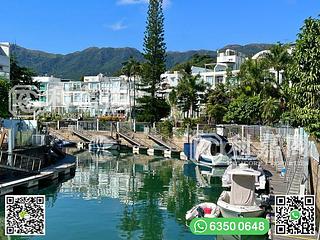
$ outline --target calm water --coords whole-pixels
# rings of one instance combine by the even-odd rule
[[[215,237],[201,237],[193,235],[185,225],[185,213],[194,205],[202,201],[209,201],[216,202],[222,190],[220,178],[213,178],[207,181],[199,181],[193,165],[176,160],[170,160],[139,155],[133,156],[124,155],[119,156],[103,155],[98,156],[85,152],[77,155],[77,168],[75,177],[65,182],[56,184],[35,193],[46,194],[46,236],[31,239],[45,239],[49,240],[63,239],[67,240],[94,239],[215,239]],[[3,222],[4,214],[2,209],[1,216],[1,228],[0,239],[7,239],[3,234]],[[10,239],[22,239],[13,237]],[[0,205],[3,206],[3,199]]]

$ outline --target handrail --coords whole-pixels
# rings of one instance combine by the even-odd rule
[[[175,149],[179,150],[181,148],[172,141],[166,138],[164,139],[163,135],[155,129],[153,128],[151,128],[151,132],[150,130],[149,135],[151,135],[156,138],[159,137],[161,138],[159,140],[168,145],[171,149]]]

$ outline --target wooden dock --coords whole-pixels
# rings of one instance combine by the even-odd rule
[[[54,180],[65,175],[73,174],[76,168],[75,157],[71,156],[72,155],[68,155],[63,159],[61,160],[57,163],[48,167],[42,169],[37,173],[35,175],[29,176],[14,180],[8,180],[8,181],[1,184],[0,185],[0,195],[4,195],[13,192],[15,188],[20,187],[30,188],[33,187],[38,186],[40,181],[45,180]]]

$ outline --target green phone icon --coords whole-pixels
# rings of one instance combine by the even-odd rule
[[[299,220],[301,216],[301,214],[299,210],[292,210],[290,213],[290,220]]]

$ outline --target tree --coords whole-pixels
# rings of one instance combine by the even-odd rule
[[[252,96],[249,97],[245,95],[242,95],[232,101],[228,107],[228,112],[226,113],[224,117],[224,121],[232,123],[245,124],[256,124],[261,122],[261,113],[260,109],[262,104],[261,103],[260,95]]]
[[[150,0],[149,3],[147,23],[144,40],[144,54],[145,62],[142,68],[143,69],[142,74],[141,85],[139,90],[144,91],[148,94],[138,99],[137,102],[141,105],[137,107],[137,112],[139,119],[152,122],[157,121],[168,115],[170,111],[170,107],[161,96],[157,96],[157,92],[160,86],[161,80],[161,75],[166,69],[165,65],[166,51],[166,45],[164,41],[164,17],[162,8],[163,0]],[[146,117],[146,119],[142,118]]]
[[[273,98],[274,97],[269,97],[269,98],[262,100],[262,117],[264,124],[270,124],[268,125],[275,123],[279,121],[281,114],[281,108],[280,104],[279,99]]]
[[[191,113],[191,117],[195,116],[194,115],[194,112],[198,112],[200,104],[204,102],[205,96],[205,91],[207,87],[207,86],[204,82],[199,80],[199,76],[193,76],[189,74],[184,74],[182,78],[180,80],[178,84],[176,89],[177,95],[177,105],[180,110],[187,113],[187,119],[189,116],[189,112]]]
[[[270,67],[274,68],[274,69],[276,72],[276,81],[279,86],[280,84],[280,71],[285,69],[288,64],[289,63],[291,58],[288,52],[288,45],[279,43],[276,43],[278,44],[272,46],[269,50],[270,50],[270,52],[266,54],[266,60]]]
[[[129,86],[128,91],[129,97],[130,113],[130,117],[131,117],[135,118],[136,98],[136,78],[141,72],[141,64],[132,57],[130,57],[128,61],[127,61],[122,64],[123,66],[121,70],[121,73],[128,77]],[[132,78],[133,76],[133,107],[132,109],[131,100],[131,90],[132,84],[131,86]]]
[[[0,117],[5,118],[9,116],[8,105],[9,105],[8,100],[9,90],[11,86],[8,80],[0,77]]]
[[[34,71],[31,69],[24,67],[19,66],[19,65],[15,57],[15,56],[12,55],[10,59],[10,77],[12,86],[19,85],[35,85],[35,84],[32,79],[32,77],[36,75]]]
[[[221,123],[222,123],[224,115],[226,114],[228,105],[229,105],[230,99],[227,90],[226,85],[222,84],[218,84],[214,89],[209,92],[208,100],[206,104],[206,112],[208,115],[210,123],[212,120],[214,124]]]
[[[290,111],[294,111],[298,123],[306,128],[311,133],[320,138],[320,121],[319,123],[320,115],[320,40],[320,19],[308,18],[305,21],[300,33],[298,35],[295,48],[293,52],[293,58],[288,71],[288,79],[292,83],[292,87],[289,90],[289,103]]]

